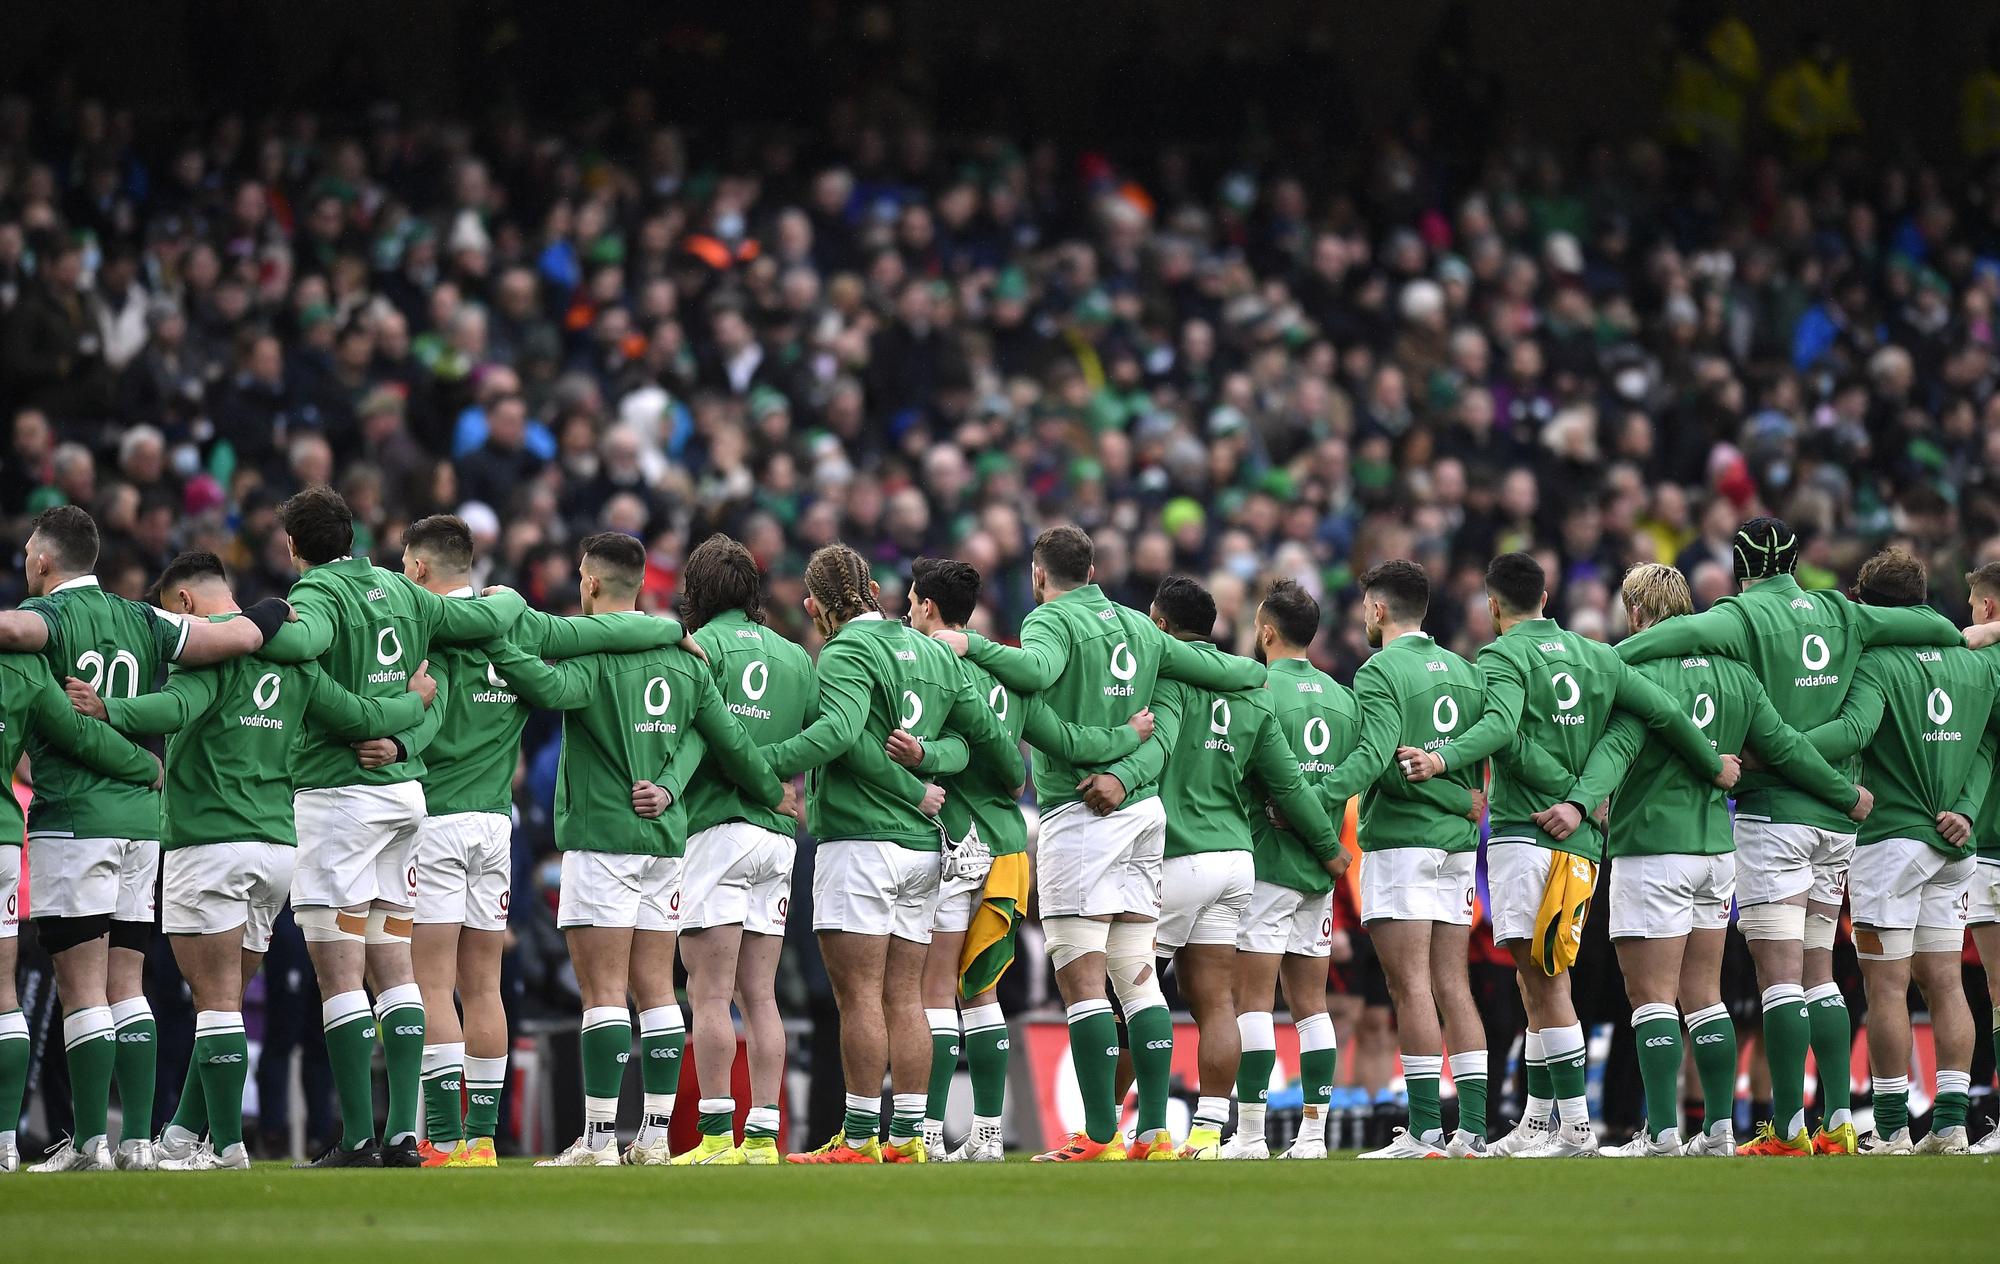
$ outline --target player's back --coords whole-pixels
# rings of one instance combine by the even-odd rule
[[[1624,665],[1612,648],[1563,629],[1552,619],[1535,619],[1517,624],[1483,648],[1479,657],[1505,656],[1519,673],[1525,688],[1519,735],[1536,743],[1571,771],[1579,771],[1610,722]],[[1491,813],[1494,824],[1522,825],[1547,804],[1526,790],[1506,759],[1495,759]]]
[[[49,627],[48,639],[40,656],[57,682],[70,675],[89,684],[103,697],[131,698],[152,691],[186,640],[186,625],[153,607],[105,592],[94,580],[77,580],[22,605],[42,615]],[[92,838],[158,839],[160,830],[159,795],[146,787],[113,781],[65,757],[31,733],[27,746],[34,766],[36,792],[27,814],[30,834]]]
[[[1157,684],[1155,704],[1167,705],[1170,697],[1182,716],[1163,776],[1161,792],[1167,819],[1165,855],[1169,857],[1205,852],[1254,849],[1247,784],[1257,743],[1272,739],[1271,714],[1265,691],[1216,692],[1169,680]],[[1261,817],[1261,795],[1257,805]]]
[[[1482,677],[1466,660],[1419,633],[1396,638],[1363,663],[1356,676],[1355,693],[1362,698],[1365,714],[1367,694],[1379,690],[1394,700],[1398,722],[1398,744],[1433,751],[1441,749],[1481,717],[1483,702]],[[1361,838],[1364,851],[1387,846],[1426,846],[1452,852],[1476,848],[1479,828],[1468,819],[1448,816],[1426,803],[1405,797],[1402,769],[1393,758],[1363,793]],[[1479,787],[1482,771],[1476,766],[1449,770],[1444,777],[1470,789]]]
[[[952,707],[966,687],[955,656],[941,644],[897,622],[876,618],[850,620],[822,652],[821,677],[828,675],[827,654],[851,659],[870,684],[867,710],[857,742],[880,749],[898,728],[927,743],[943,735]],[[849,772],[842,757],[813,769],[808,780],[808,827],[819,840],[858,839],[889,841],[932,851],[940,846],[938,823],[892,793]]]
[[[685,851],[687,807],[678,799],[657,819],[641,818],[631,808],[632,785],[640,780],[663,782],[675,750],[690,734],[703,689],[714,690],[698,658],[676,650],[661,649],[644,652],[590,655],[569,665],[591,673],[591,695],[582,707],[565,712],[556,802],[556,841],[563,850],[590,850],[639,855],[676,856]]]
[[[1164,635],[1145,615],[1110,600],[1093,584],[1060,594],[1033,610],[1023,623],[1023,643],[1030,639],[1032,626],[1044,622],[1062,622],[1069,650],[1067,663],[1054,683],[1041,695],[1059,719],[1089,727],[1116,727],[1152,701],[1160,664],[1156,640]],[[1044,811],[1077,798],[1075,786],[1086,772],[1052,756],[1041,760],[1034,774],[1037,797]]]
[[[1862,843],[1897,837],[1915,839],[1957,855],[1971,854],[1972,842],[1955,848],[1941,840],[1935,818],[1963,801],[1972,778],[1988,774],[1978,756],[2000,682],[2000,652],[1950,648],[1881,647],[1865,652],[1858,667],[1862,678],[1881,692],[1883,708],[1880,723],[1862,751],[1862,781],[1875,795],[1875,809],[1859,829]]]
[[[437,645],[429,650],[430,674],[440,682],[445,713],[430,744],[423,753],[423,785],[428,816],[440,816],[468,812],[505,814],[511,812],[513,778],[519,759],[519,744],[530,712],[482,647]]]
[[[976,826],[980,837],[996,856],[1026,851],[1026,824],[1018,802],[1019,788],[990,763],[974,757],[963,772],[946,779],[947,796],[940,812],[940,820],[952,838],[963,838],[969,828]],[[983,668],[968,660],[959,660],[961,674],[976,696],[985,703],[1009,741],[1020,743],[1031,701],[1009,690]]]
[[[803,728],[814,690],[814,668],[804,649],[735,609],[717,615],[693,634],[695,640],[708,655],[712,677],[727,709],[738,718],[753,743],[767,748],[797,735]],[[684,795],[690,834],[730,821],[739,820],[791,836],[797,828],[791,819],[750,799],[728,778],[713,755],[706,755]]]
[[[1612,798],[1607,854],[1612,857],[1670,851],[1676,854],[1724,854],[1734,848],[1726,793],[1703,777],[1659,737],[1645,733],[1636,716],[1619,719],[1642,744]],[[1667,693],[1720,753],[1741,752],[1761,687],[1746,665],[1717,655],[1692,655],[1678,659],[1657,659],[1631,668]]]
[[[1359,711],[1351,691],[1303,659],[1281,659],[1271,664],[1267,689],[1275,729],[1287,740],[1303,781],[1310,787],[1318,784],[1355,746],[1359,733]],[[1256,879],[1319,894],[1331,889],[1332,882],[1319,862],[1295,833],[1273,827],[1261,811],[1252,813]],[[1327,804],[1337,824],[1344,804]]]
[[[290,597],[294,606],[331,626],[333,638],[318,662],[335,683],[360,696],[385,700],[406,690],[411,673],[428,656],[431,626],[419,605],[415,586],[400,574],[373,565],[364,558],[345,558],[310,568],[294,585]],[[365,784],[388,785],[417,779],[425,770],[419,758],[373,770],[360,769],[347,742],[308,723],[293,748],[293,776],[297,788],[306,789]]]
[[[163,846],[170,850],[186,844],[225,841],[295,842],[288,750],[302,726],[309,692],[303,674],[316,668],[286,666],[246,656],[198,668],[174,668],[174,674],[202,673],[213,696],[207,708],[167,737]]]

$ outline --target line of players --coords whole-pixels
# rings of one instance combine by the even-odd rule
[[[1713,1114],[1688,1153],[1732,1153],[1733,1036],[1715,991],[1734,870],[1723,795],[1745,744],[1772,767],[1742,791],[1743,928],[1759,958],[1779,1120],[1746,1153],[1855,1149],[1843,1100],[1810,1139],[1801,1115],[1804,1046],[1834,1048],[1825,962],[1852,836],[1825,819],[1866,818],[1871,799],[1812,750],[1848,757],[1910,706],[1865,647],[1907,642],[1919,675],[1969,671],[1958,631],[1914,605],[1905,559],[1877,559],[1861,604],[1797,590],[1783,524],[1751,522],[1737,538],[1745,596],[1696,618],[1676,572],[1640,567],[1624,590],[1635,627],[1666,625],[1621,647],[1642,669],[1541,619],[1542,576],[1521,554],[1496,560],[1488,581],[1499,638],[1474,669],[1420,636],[1429,585],[1408,562],[1377,567],[1363,582],[1373,657],[1350,693],[1305,662],[1320,612],[1301,589],[1279,584],[1257,613],[1263,667],[1205,646],[1214,603],[1190,580],[1166,583],[1149,617],[1112,605],[1092,583],[1089,537],[1058,527],[1036,542],[1036,609],[1016,650],[965,632],[980,578],[962,563],[920,562],[907,627],[884,619],[864,562],[836,545],[807,566],[808,612],[828,642],[818,665],[761,626],[755,561],[721,537],[688,558],[683,627],[632,615],[645,558],[630,539],[593,536],[579,563],[585,618],[551,620],[502,590],[469,602],[470,534],[453,518],[413,525],[402,578],[347,557],[352,523],[338,497],[316,489],[284,508],[302,578],[291,602],[239,617],[213,558],[180,558],[160,588],[181,619],[105,596],[88,580],[96,531],[77,510],[44,515],[29,546],[30,610],[0,617],[0,639],[45,654],[79,709],[131,734],[170,732],[164,918],[201,1011],[189,1092],[159,1145],[122,1140],[119,1166],[242,1167],[240,992],[288,890],[320,973],[345,1135],[317,1164],[487,1166],[505,1048],[496,969],[506,905],[508,793],[528,705],[566,711],[557,814],[564,925],[584,995],[585,1136],[550,1163],[774,1163],[782,1036],[771,988],[790,890],[792,774],[808,770],[815,924],[840,1006],[849,1116],[840,1134],[798,1162],[920,1161],[943,1154],[942,1108],[963,1042],[974,1079],[975,1129],[951,1158],[998,1159],[1007,1027],[992,996],[1028,898],[1020,741],[1037,747],[1042,921],[1068,1011],[1086,1126],[1043,1159],[1263,1157],[1262,1101],[1274,1058],[1272,995],[1280,978],[1299,1033],[1309,1122],[1288,1156],[1317,1157],[1336,1054],[1323,1000],[1330,886],[1346,864],[1333,830],[1349,796],[1362,793],[1363,906],[1398,1008],[1412,1127],[1373,1158],[1484,1153],[1485,1053],[1464,973],[1484,758],[1493,759],[1495,938],[1515,952],[1531,1021],[1529,1115],[1493,1152],[1553,1157],[1596,1151],[1583,1108],[1581,1039],[1565,984],[1606,837],[1591,809],[1615,789],[1610,838],[1614,932],[1631,987],[1653,1119],[1671,1121],[1683,1010]],[[143,827],[106,831],[44,767],[74,754],[77,784],[116,789],[155,775],[152,760],[50,705],[52,680],[28,668],[38,789],[28,857],[44,939],[57,954],[79,1132],[42,1169],[109,1166],[103,1107],[114,1070],[129,1119],[150,1102],[150,1020],[121,959],[150,920]],[[1862,857],[1900,858],[1881,898],[1855,910],[1871,994],[1938,980],[1951,911],[1993,902],[1965,855],[1977,799],[1915,819],[1906,798],[1969,781],[1988,704],[1938,684],[1911,713],[1939,724],[1912,751],[1960,763],[1901,781],[1894,835],[1865,834]],[[1184,1144],[1164,1130],[1171,1043],[1155,952],[1175,958],[1201,1031],[1202,1101]],[[689,969],[703,1141],[677,1158],[665,1142],[685,1033],[671,981],[676,948]],[[1971,1023],[1939,1022],[1941,1108],[1926,1146],[1960,1149]],[[620,1152],[612,1120],[632,1039],[628,998],[638,1003],[646,1114],[639,1138]],[[744,1014],[754,1101],[734,1139],[732,998]],[[375,1141],[368,1064],[378,1024],[391,1072],[387,1145]],[[1139,1086],[1139,1125],[1128,1148],[1116,1128],[1121,1044]],[[1878,1149],[1908,1148],[1894,1121],[1898,1077],[1877,1075]],[[1751,671],[1796,651],[1809,671],[1767,702]],[[1443,1136],[1436,1088],[1449,1040],[1461,1127]],[[1681,1153],[1664,1124],[1625,1152]],[[886,1144],[877,1112],[885,1069],[895,1091]],[[1221,1143],[1232,1079],[1241,1102],[1236,1137]],[[163,659],[178,659],[164,691],[139,696]],[[1996,614],[2000,583],[1981,572],[1974,593]],[[440,677],[400,667],[436,646]],[[1876,1071],[1899,1065],[1886,1021]],[[0,1011],[0,1056],[22,1024]],[[413,1141],[419,1079],[429,1140]]]

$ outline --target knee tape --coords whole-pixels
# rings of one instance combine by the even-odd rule
[[[1786,904],[1759,904],[1740,909],[1738,915],[1739,929],[1746,940],[1780,940],[1803,941],[1806,937],[1806,910],[1803,906]]]
[[[345,942],[364,942],[367,919],[364,915],[331,908],[313,907],[295,909],[295,919],[304,940],[310,943]]]
[[[365,942],[371,945],[408,944],[412,936],[413,920],[408,911],[392,912],[381,907],[374,907],[366,917]]]
[[[1129,1015],[1152,1006],[1166,1004],[1160,987],[1154,952],[1155,926],[1147,923],[1115,923],[1110,926],[1106,949],[1107,974],[1124,1012]]]
[[[1808,913],[1804,926],[1804,942],[1807,950],[1819,949],[1824,950],[1832,950],[1835,941],[1837,925],[1835,919],[1816,914]]]
[[[1109,924],[1080,917],[1066,916],[1043,918],[1042,927],[1047,951],[1055,968],[1060,971],[1079,958],[1092,953],[1106,953],[1108,935],[1112,928]]]
[[[42,948],[53,956],[105,936],[111,928],[111,919],[107,913],[72,917],[51,916],[35,917],[33,921]]]
[[[1916,931],[1909,929],[1883,929],[1857,928],[1855,939],[1857,957],[1862,960],[1895,961],[1909,959],[1915,950]]]
[[[1919,953],[1946,952],[1958,955],[1963,951],[1965,932],[1963,927],[1942,927],[1920,926],[1913,933],[1913,950]]]

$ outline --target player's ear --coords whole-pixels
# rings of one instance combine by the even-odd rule
[[[881,589],[879,583],[871,579],[869,583],[870,595],[879,603]]]

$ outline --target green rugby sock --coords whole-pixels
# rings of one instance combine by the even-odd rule
[[[1809,1016],[1809,1042],[1821,1083],[1821,1127],[1830,1128],[1851,1122],[1851,1057],[1853,1038],[1851,1018],[1838,984],[1830,982],[1811,989],[1805,993]]]
[[[365,992],[356,990],[324,999],[322,1009],[326,1049],[340,1107],[342,1122],[342,1145],[352,1150],[374,1139],[374,1119],[372,1066],[376,1026]]]
[[[1459,1116],[1457,1126],[1458,1130],[1483,1139],[1487,1131],[1488,1057],[1485,1049],[1451,1054],[1448,1061],[1457,1095]],[[1301,1053],[1302,1073],[1305,1055]]]
[[[422,1085],[422,1060],[425,1032],[425,1019],[420,990],[413,982],[386,989],[376,1000],[375,1012],[385,1056],[388,1102],[383,1138],[391,1143],[415,1136]]]
[[[1010,1054],[1010,1037],[1005,1018],[998,1003],[967,1008],[962,1015],[964,1028],[963,1047],[972,1083],[973,1111],[976,1118],[998,1119],[1003,1111]]]
[[[1162,1003],[1128,1014],[1126,1024],[1138,1091],[1137,1132],[1142,1139],[1152,1132],[1165,1128],[1171,1078],[1173,1039],[1171,1014]]]
[[[1409,1105],[1408,1132],[1419,1140],[1435,1143],[1442,1139],[1442,1121],[1440,1087],[1443,1059],[1442,1055],[1414,1055],[1405,1053],[1401,1059]]]
[[[464,1136],[463,1106],[464,1046],[461,1042],[425,1046],[422,1055],[422,1087],[427,1140],[434,1146],[445,1150]]]
[[[121,1141],[150,1140],[157,1075],[157,1024],[146,997],[140,996],[115,1003],[110,1010],[115,1031],[116,1047],[115,1071],[122,1116]]]
[[[213,1149],[219,1153],[242,1141],[242,1106],[250,1053],[240,1012],[205,1011],[197,1015],[193,1059],[198,1075],[194,1076],[205,1102],[212,1106],[209,1112],[209,1134]]]
[[[1685,1015],[1686,1036],[1691,1044],[1704,1102],[1704,1131],[1712,1133],[1722,1124],[1734,1122],[1735,1097],[1738,1069],[1738,1049],[1734,1023],[1724,1004],[1716,1005]]]
[[[0,1133],[14,1133],[22,1114],[31,1050],[30,1033],[23,1013],[19,1008],[0,1013]]]
[[[1656,1003],[1638,1006],[1630,1017],[1646,1101],[1648,1134],[1656,1140],[1665,1132],[1678,1127],[1678,1090],[1683,1054],[1678,1013],[1672,1005]]]
[[[1908,1077],[1872,1077],[1872,1086],[1874,1101],[1874,1131],[1877,1137],[1886,1139],[1908,1127]]]
[[[107,1134],[109,1095],[116,1059],[116,1045],[111,1010],[107,1005],[74,1011],[64,1018],[63,1031],[72,1091],[73,1135],[79,1144]]]
[[[1804,1066],[1811,1039],[1811,1024],[1801,984],[1776,984],[1762,993],[1763,1024],[1768,1066],[1772,1085],[1772,1125],[1781,1139],[1790,1140],[1803,1128],[1804,1106]]]
[[[925,1120],[940,1123],[944,1120],[960,1054],[959,1019],[956,1010],[947,1008],[927,1009],[926,1014],[931,1033],[931,1062],[925,1113]]]
[[[463,1132],[465,1139],[493,1138],[497,1134],[500,1098],[505,1084],[507,1058],[503,1055],[486,1059],[468,1054],[464,1059],[465,1110]]]
[[[1078,1001],[1067,1010],[1071,1058],[1084,1108],[1086,1133],[1093,1142],[1110,1142],[1118,1132],[1118,1104],[1114,1098],[1118,1049],[1118,1032],[1107,1000]]]

